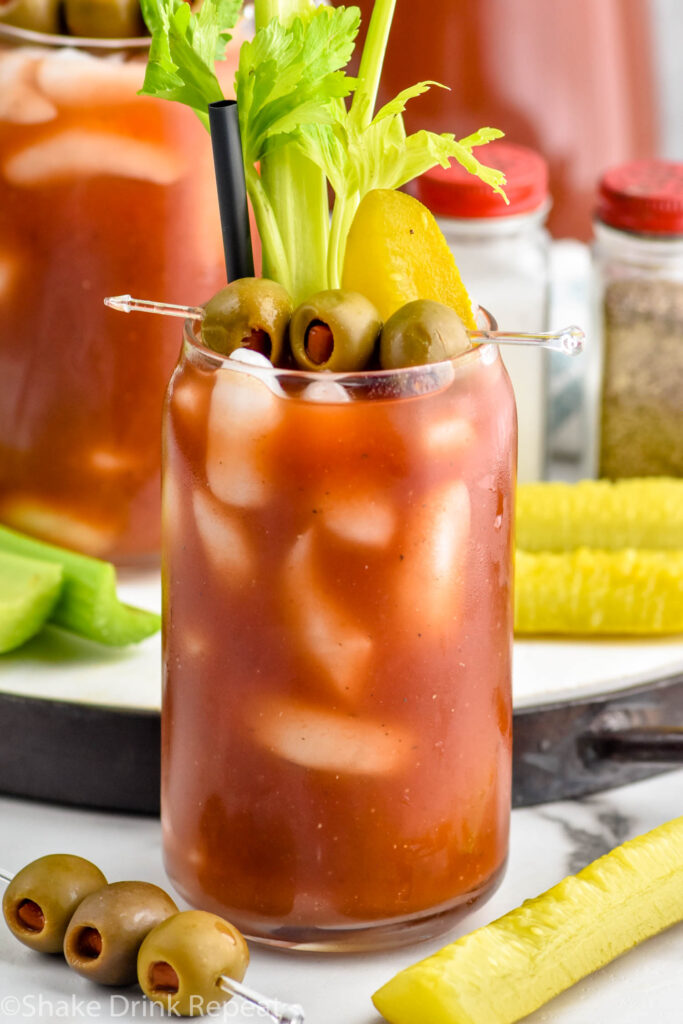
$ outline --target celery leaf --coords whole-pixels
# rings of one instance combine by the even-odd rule
[[[498,129],[484,128],[459,141],[450,133],[439,134],[422,130],[407,136],[402,116],[407,102],[439,83],[421,82],[403,90],[369,120],[366,97],[357,92],[350,112],[342,102],[330,107],[334,122],[302,125],[297,138],[297,145],[305,155],[323,169],[335,193],[335,200],[327,262],[329,287],[338,287],[341,278],[347,233],[358,205],[368,191],[379,188],[396,189],[438,164],[448,168],[451,159],[455,159],[469,171],[478,176],[506,199],[503,187],[505,180],[503,173],[480,163],[471,150],[503,135]]]
[[[215,61],[224,58],[226,44],[231,37],[229,29],[235,26],[241,7],[241,0],[204,0],[198,13],[194,15],[189,4],[181,0],[141,0],[142,13],[152,37],[148,64],[141,93],[180,102],[191,107],[208,129],[208,104],[224,98],[214,70]]]
[[[321,6],[307,22],[296,17],[287,28],[275,19],[257,32],[252,42],[243,43],[235,81],[245,164],[256,164],[273,144],[268,141],[280,134],[295,133],[301,125],[313,123],[330,123],[329,101],[349,95],[354,82],[341,71],[351,57],[360,19],[359,11],[355,7],[330,9]]]

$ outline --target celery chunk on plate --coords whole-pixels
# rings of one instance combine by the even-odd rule
[[[116,596],[116,571],[111,564],[30,538],[5,527],[0,527],[0,552],[37,560],[47,566],[51,565],[60,569],[63,577],[61,593],[49,617],[49,621],[65,629],[98,643],[115,646],[138,642],[158,631],[161,619],[158,614],[124,604]]]
[[[17,648],[37,633],[42,627],[58,601],[63,582],[63,573],[60,565],[0,552],[0,654]]]

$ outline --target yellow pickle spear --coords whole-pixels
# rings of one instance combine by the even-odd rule
[[[683,817],[679,817],[614,849],[579,872],[488,925],[465,936],[426,959],[400,972],[373,995],[373,1004],[391,1024],[515,1024],[561,992],[642,941],[683,919]]]
[[[558,482],[521,483],[517,491],[516,539],[517,547],[527,551],[563,551],[585,547],[611,550],[633,548],[657,550],[670,549],[683,549],[683,479],[653,477],[616,480],[583,480],[573,484]]]
[[[517,549],[515,560],[515,631],[517,635],[549,634],[562,635],[671,635],[683,632],[683,550],[654,551],[631,548],[615,551],[580,548],[576,551],[531,553]]]

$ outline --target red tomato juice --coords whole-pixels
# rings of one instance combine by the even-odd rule
[[[169,390],[165,423],[164,532],[164,687],[162,725],[162,815],[167,873],[191,903],[224,915],[249,935],[269,942],[320,949],[385,947],[443,931],[465,906],[494,887],[506,858],[510,801],[511,745],[512,536],[516,421],[511,386],[495,347],[486,345],[446,364],[332,378],[273,369],[258,373],[203,350],[189,338]]]

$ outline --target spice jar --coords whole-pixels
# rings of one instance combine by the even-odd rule
[[[550,239],[544,226],[550,206],[547,164],[542,156],[530,149],[502,141],[495,141],[478,152],[482,161],[503,171],[508,179],[505,188],[508,204],[486,184],[456,163],[447,168],[436,166],[414,182],[415,195],[434,213],[454,256],[465,285],[473,299],[491,311],[502,329],[529,332],[545,331],[548,327]],[[518,474],[519,480],[538,480],[543,476],[545,459],[545,403],[548,353],[521,348],[509,348],[502,354],[516,396],[519,431]]]
[[[627,163],[607,171],[600,182],[594,248],[599,327],[602,333],[602,379],[599,402],[598,475],[611,478],[657,475],[683,476],[683,164],[654,159]]]

